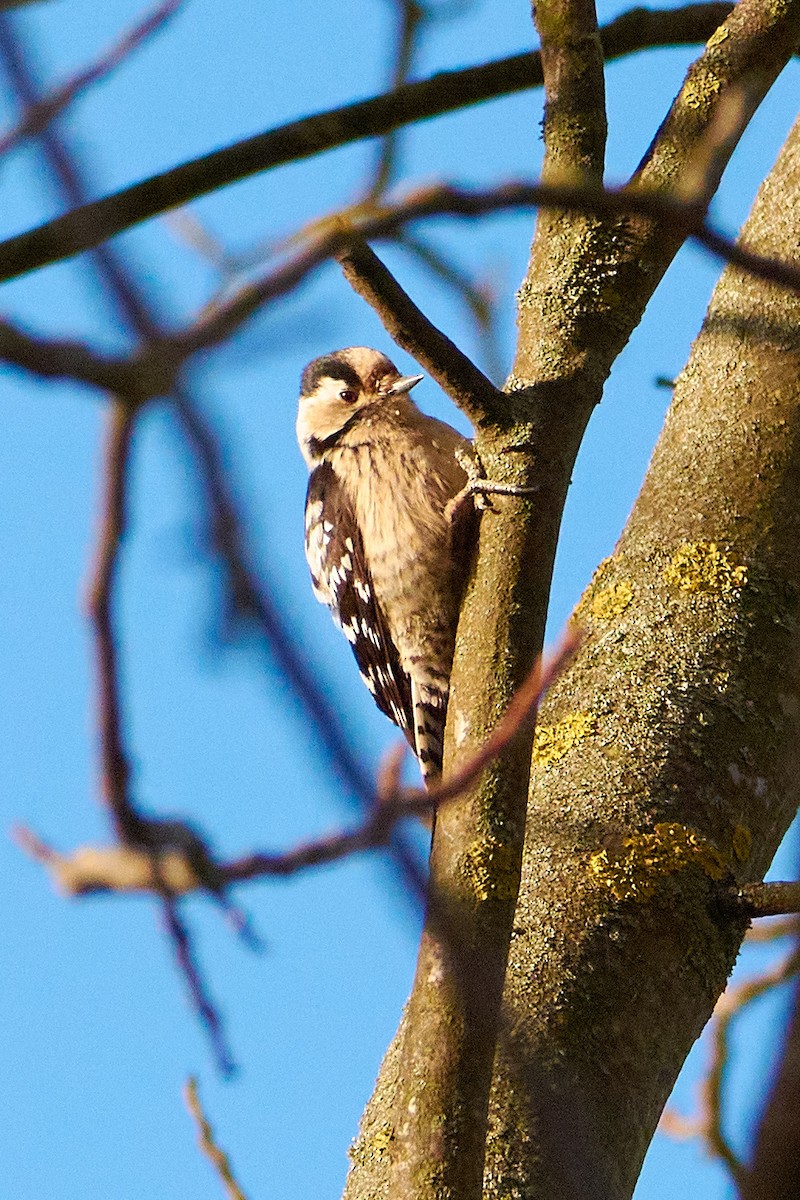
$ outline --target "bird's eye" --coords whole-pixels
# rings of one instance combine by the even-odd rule
[[[355,402],[357,398],[357,393],[352,389],[346,388],[339,391],[339,396],[345,403],[349,403],[351,404]]]

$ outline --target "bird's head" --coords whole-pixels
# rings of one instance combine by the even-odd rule
[[[301,390],[296,428],[298,441],[305,460],[311,467],[319,462],[324,452],[364,408],[384,399],[394,401],[403,396],[422,379],[422,375],[402,376],[395,366],[384,354],[366,347],[350,347],[319,357],[308,364],[301,377]]]

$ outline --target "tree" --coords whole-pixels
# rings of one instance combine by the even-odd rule
[[[621,17],[599,38],[593,6],[580,0],[550,0],[535,11],[542,53],[420,84],[403,83],[424,9],[403,7],[395,94],[252,139],[91,204],[57,131],[38,131],[71,212],[0,245],[4,279],[88,249],[136,346],[118,353],[4,324],[0,353],[34,375],[72,378],[113,394],[105,461],[105,503],[90,604],[96,653],[104,795],[119,844],[107,851],[62,860],[29,838],[28,843],[74,891],[105,886],[146,886],[160,897],[174,945],[223,1063],[227,1051],[193,956],[177,896],[202,885],[224,902],[232,882],[295,865],[284,857],[218,861],[188,823],[153,821],[135,800],[123,713],[114,602],[136,424],[152,398],[169,394],[202,480],[231,617],[261,630],[352,792],[368,802],[374,786],[252,564],[217,443],[192,395],[187,365],[332,255],[393,336],[460,406],[475,428],[480,461],[491,478],[537,488],[533,499],[499,498],[483,514],[456,650],[446,763],[452,772],[483,748],[541,651],[556,547],[571,470],[609,373],[683,242],[693,236],[729,259],[673,401],[642,491],[615,552],[598,570],[576,613],[587,636],[548,694],[535,735],[523,728],[480,778],[439,811],[431,858],[427,918],[412,995],[354,1147],[347,1196],[628,1196],[678,1070],[723,989],[750,916],[791,907],[756,887],[796,809],[796,545],[794,428],[797,385],[797,132],[791,134],[735,247],[709,228],[704,215],[740,135],[800,40],[800,4],[751,0]],[[387,137],[371,189],[358,205],[308,227],[283,260],[232,286],[184,326],[169,328],[106,237],[251,172],[372,134]],[[437,214],[469,216],[541,202],[527,276],[518,298],[518,344],[509,381],[500,390],[428,320],[365,243]],[[546,90],[542,182],[477,189],[434,186],[397,200],[385,193],[396,167],[394,130],[406,123],[532,83],[539,69]],[[628,188],[604,192],[605,118],[603,59],[655,44],[707,40]],[[36,117],[31,61],[4,16],[1,49],[17,94]],[[454,272],[413,240],[410,248],[449,278]],[[410,850],[395,837],[392,851],[410,874]]]

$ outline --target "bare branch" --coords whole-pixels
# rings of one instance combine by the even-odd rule
[[[791,1011],[780,1050],[779,1060],[775,1068],[760,1118],[750,1161],[747,1181],[741,1195],[741,1200],[778,1200],[791,1195],[796,1188],[797,1165],[800,1160],[800,1124],[797,1119],[800,1103],[800,982],[794,981]]]
[[[746,98],[736,136],[727,139],[727,151],[710,157],[705,190],[707,200],[714,191],[730,155],[749,118],[786,62],[797,50],[797,15],[795,4],[787,3],[774,7],[750,0],[737,4],[690,68],[683,85],[632,180],[649,188],[677,187],[685,171],[696,157],[717,117],[718,105],[734,85]]]
[[[540,656],[528,677],[511,700],[505,714],[481,749],[431,791],[430,796],[437,805],[461,794],[477,780],[485,768],[508,748],[519,733],[535,716],[542,698],[552,684],[565,670],[581,645],[584,636],[576,625],[570,625],[552,656],[543,664]]]
[[[141,834],[141,820],[129,795],[130,764],[124,739],[120,697],[119,667],[113,616],[114,589],[118,578],[120,551],[127,524],[127,482],[133,432],[137,414],[135,407],[116,399],[109,410],[103,469],[103,488],[97,546],[86,602],[87,613],[93,626],[97,681],[102,795],[117,836],[122,842],[135,841]]]
[[[454,292],[457,300],[466,307],[476,327],[476,333],[483,346],[483,354],[489,365],[488,376],[493,379],[500,379],[504,371],[498,336],[497,321],[498,315],[496,301],[498,290],[496,268],[489,277],[472,278],[443,252],[421,237],[404,230],[397,236],[396,245],[407,252],[433,274],[436,280],[443,283]]]
[[[666,1132],[677,1132],[679,1136],[702,1136],[710,1153],[724,1163],[739,1191],[746,1189],[749,1179],[749,1170],[736,1154],[727,1137],[724,1128],[725,1089],[730,1057],[730,1038],[732,1024],[749,1005],[768,992],[796,976],[800,970],[800,948],[794,947],[789,954],[762,974],[736,987],[729,988],[720,999],[714,1013],[711,1059],[708,1071],[703,1083],[699,1111],[696,1116],[689,1118],[671,1112],[665,1123]]]
[[[389,90],[394,93],[407,84],[411,71],[421,28],[428,14],[416,0],[395,0],[396,14],[396,45]],[[378,200],[384,195],[392,180],[397,162],[398,130],[390,130],[381,141],[373,179],[366,193],[366,199],[374,201]]]
[[[6,154],[25,139],[39,135],[58,115],[64,111],[91,86],[102,81],[115,70],[136,50],[165,26],[183,4],[185,0],[165,0],[160,5],[126,33],[93,64],[82,70],[60,86],[28,108],[16,126],[0,137],[0,155]]]
[[[440,73],[430,79],[408,85],[392,93],[296,121],[193,160],[99,200],[78,206],[63,216],[0,243],[0,282],[78,254],[137,224],[250,175],[435,116],[541,85],[541,57],[534,52],[463,70]],[[730,11],[728,3],[700,3],[666,11],[630,10],[600,30],[606,61],[654,46],[690,44],[706,40]]]
[[[67,340],[51,340],[22,329],[3,319],[0,323],[0,359],[44,378],[71,379],[110,393],[129,395],[132,391],[130,363],[124,359],[101,356],[85,344]]]
[[[771,882],[746,884],[733,894],[735,906],[742,915],[752,918],[761,918],[800,913],[800,882],[777,882]]]
[[[187,984],[191,1003],[209,1039],[218,1069],[223,1076],[230,1077],[236,1072],[236,1065],[232,1058],[219,1014],[208,992],[195,956],[189,931],[181,916],[178,899],[165,893],[162,885],[160,889],[162,897],[162,914],[166,930],[172,944],[179,970]]]
[[[366,216],[339,215],[306,247],[287,262],[274,268],[201,315],[193,324],[164,340],[179,357],[219,344],[269,300],[286,293],[329,258],[347,253],[355,239],[373,240],[395,233],[399,228],[423,218],[444,215],[472,219],[494,213],[539,205],[601,215],[640,214],[668,222],[674,237],[691,238],[722,259],[750,273],[800,291],[800,267],[749,251],[745,247],[713,229],[704,219],[703,207],[674,199],[671,195],[625,189],[607,190],[565,185],[550,185],[520,182],[489,189],[464,189],[444,184],[422,189],[393,204],[383,204]],[[481,386],[487,398],[497,391],[483,375],[484,385],[473,375],[475,388]],[[402,331],[397,327],[396,336],[402,346]],[[418,326],[421,347],[425,344]]]
[[[210,1124],[201,1104],[198,1092],[196,1079],[192,1077],[187,1082],[184,1089],[184,1097],[187,1108],[194,1120],[197,1128],[199,1146],[221,1181],[229,1200],[247,1200],[235,1177],[228,1155],[219,1147]]]
[[[57,885],[67,894],[82,895],[104,892],[168,892],[172,897],[203,889],[222,895],[231,885],[262,877],[286,877],[305,869],[327,864],[364,851],[387,846],[397,822],[411,816],[423,816],[462,795],[479,778],[485,769],[506,751],[520,732],[531,724],[543,695],[570,661],[581,642],[580,632],[573,626],[544,665],[538,661],[484,745],[432,791],[400,787],[399,782],[404,746],[400,744],[389,752],[379,774],[374,802],[357,828],[327,836],[282,853],[256,853],[225,863],[216,862],[194,830],[179,822],[151,822],[148,846],[124,845],[103,848],[83,847],[67,856],[58,853],[25,828],[17,831],[17,839],[24,850],[48,868]]]
[[[357,238],[336,256],[346,278],[358,294],[370,304],[395,342],[412,355],[477,426],[481,423],[488,409],[495,410],[503,398],[491,382],[418,308],[366,242]]]
[[[38,375],[70,378],[139,399],[166,393],[183,359],[221,343],[266,302],[291,291],[310,273],[332,257],[355,259],[354,242],[394,235],[405,225],[429,217],[445,215],[472,219],[489,214],[537,205],[600,215],[639,214],[668,222],[673,236],[688,237],[721,259],[749,273],[796,291],[800,290],[800,266],[754,252],[713,228],[704,218],[703,206],[668,194],[622,189],[606,190],[573,186],[516,182],[489,189],[468,190],[444,184],[422,189],[397,202],[376,207],[366,216],[341,215],[323,224],[323,232],[295,256],[203,312],[194,323],[173,334],[160,336],[151,348],[126,359],[109,359],[76,342],[46,341],[23,332],[6,322],[0,322],[0,357]],[[387,328],[398,343],[411,351],[440,382],[446,377],[439,368],[433,369],[434,348],[460,357],[462,364],[452,384],[440,383],[467,410],[470,395],[498,396],[497,388],[439,331],[434,328],[406,296],[408,314],[414,313],[414,339],[409,338],[384,302]],[[366,299],[372,290],[377,305],[383,301],[362,270],[362,293]],[[393,280],[397,304],[406,295]],[[391,279],[384,266],[386,288]]]

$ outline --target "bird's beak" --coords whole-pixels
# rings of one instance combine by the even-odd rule
[[[407,393],[423,379],[424,375],[420,374],[411,376],[401,377],[388,389],[387,395],[397,395]]]

